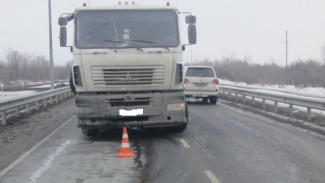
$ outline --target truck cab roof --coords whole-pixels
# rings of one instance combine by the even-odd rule
[[[125,4],[119,5],[120,4],[112,6],[96,7],[80,7],[75,10],[76,11],[85,11],[90,10],[88,11],[101,10],[172,10],[177,11],[179,10],[175,7],[167,6],[141,6],[136,4],[132,4],[124,5]]]

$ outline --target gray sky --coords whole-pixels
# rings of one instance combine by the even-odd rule
[[[251,63],[269,63],[273,61],[278,64],[285,65],[285,30],[288,30],[289,36],[289,63],[299,59],[305,60],[310,58],[317,59],[321,59],[321,47],[325,45],[325,0],[199,0],[170,0],[171,5],[177,7],[181,11],[189,11],[197,16],[198,44],[192,47],[193,60],[207,58],[211,60],[229,57],[242,59],[249,58]],[[0,49],[1,57],[3,58],[6,50],[10,48],[27,53],[32,53],[36,55],[45,55],[47,58],[49,54],[48,33],[48,7],[47,0],[12,0],[2,1],[0,15],[1,28],[0,31]],[[73,12],[74,8],[81,5],[82,2],[89,1],[91,6],[113,5],[117,4],[118,0],[52,0],[54,63],[57,65],[65,64],[66,61],[72,59],[72,55],[67,48],[60,48],[58,37],[59,27],[57,24],[57,19],[61,13]],[[142,5],[165,5],[166,0],[135,0],[136,3]],[[188,48],[184,55],[184,61],[190,62],[190,48]]]

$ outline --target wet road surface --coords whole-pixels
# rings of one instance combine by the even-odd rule
[[[114,182],[164,183],[168,182],[191,183],[306,183],[325,183],[325,137],[303,129],[284,124],[222,104],[208,105],[198,102],[189,104],[190,123],[184,133],[171,134],[161,130],[129,130],[129,136],[132,150],[137,156],[133,158],[118,158],[114,155],[120,151],[122,131],[114,133],[105,132],[94,138],[90,138],[83,135],[77,125],[77,121],[74,116],[64,122],[60,129],[47,138],[32,151],[18,162],[16,166],[6,172],[0,179],[0,183],[15,182],[19,183],[32,182],[73,182],[78,183],[103,182],[107,183]]]

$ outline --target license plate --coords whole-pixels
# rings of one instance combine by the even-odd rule
[[[195,86],[198,87],[205,87],[207,85],[204,83],[196,83]]]
[[[143,109],[133,109],[131,110],[119,109],[119,115],[122,116],[134,116],[143,115]]]

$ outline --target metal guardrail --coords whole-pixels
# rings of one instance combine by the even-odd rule
[[[45,108],[50,104],[57,103],[61,100],[67,99],[73,95],[71,92],[69,87],[65,87],[63,88],[55,89],[26,96],[19,98],[0,102],[0,110],[1,122],[2,126],[5,126],[9,117],[14,116],[19,117],[20,113],[20,112],[24,112],[28,114],[33,110],[39,110],[41,106],[42,107]]]
[[[244,88],[239,86],[237,87],[234,85],[224,85],[220,84],[220,93],[231,100],[234,96],[235,101],[239,101],[239,96],[241,96],[243,102],[246,103],[247,101],[247,97],[251,98],[253,105],[256,99],[262,99],[262,107],[265,111],[266,107],[266,101],[274,101],[274,112],[277,112],[278,108],[278,103],[283,103],[289,105],[289,115],[292,116],[293,110],[293,106],[307,107],[307,120],[310,121],[311,119],[311,115],[312,109],[323,110],[325,111],[325,99],[321,98],[312,97],[293,94],[283,93],[279,91],[272,91],[260,90]]]
[[[306,97],[310,97],[315,98],[325,99],[325,93],[324,95],[320,95],[307,93],[303,91],[298,91],[300,90],[294,91],[288,90],[284,88],[269,88],[258,86],[252,85],[248,85],[230,84],[231,83],[224,84],[223,82],[222,86],[228,86],[238,88],[251,89],[256,90],[271,91],[283,93],[295,95]]]

